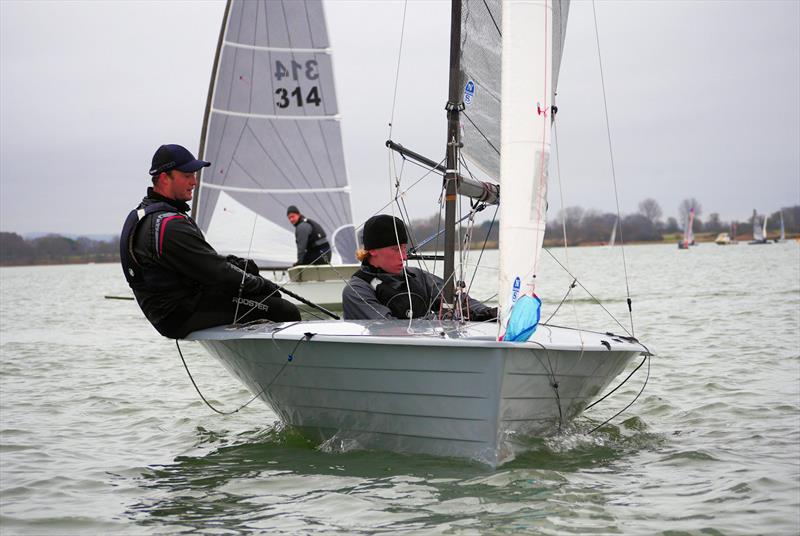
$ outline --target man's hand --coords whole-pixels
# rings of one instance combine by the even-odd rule
[[[280,298],[282,297],[279,291],[280,287],[274,282],[264,278],[262,278],[266,285],[265,289],[265,293],[271,297]]]
[[[479,313],[472,314],[472,319],[476,321],[497,321],[498,311],[497,307],[493,307],[491,308],[487,308]]]
[[[244,259],[233,255],[229,255],[225,258],[228,262],[236,266],[240,269],[252,275],[259,276],[259,271],[257,266],[252,259]]]

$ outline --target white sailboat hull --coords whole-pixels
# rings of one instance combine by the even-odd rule
[[[342,306],[341,296],[345,284],[344,281],[334,281],[329,281],[290,282],[282,285],[286,290],[299,295],[316,304],[329,309],[334,309],[341,310]],[[297,306],[304,307],[302,303],[285,294],[284,298]]]
[[[342,310],[342,292],[346,283],[355,272],[360,268],[361,264],[339,264],[337,265],[302,265],[293,267],[286,270],[262,270],[262,274],[280,285],[288,291],[296,294],[313,303],[329,309]],[[287,294],[284,298],[298,306],[304,307],[304,305]]]
[[[195,332],[188,338],[198,341],[238,379],[272,408],[282,421],[315,440],[354,440],[362,448],[469,458],[494,466],[514,458],[515,436],[536,436],[557,430],[558,424],[574,418],[623,370],[630,360],[646,350],[637,343],[612,336],[541,325],[529,343],[495,342],[496,325],[473,323],[459,329],[436,322],[415,321],[409,334],[407,321],[321,321],[296,324],[267,324],[245,328],[221,327]]]

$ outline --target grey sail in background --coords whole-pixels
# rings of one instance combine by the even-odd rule
[[[461,71],[465,108],[461,115],[463,154],[493,179],[499,179],[500,159],[501,52],[502,0],[462,0],[461,37]],[[553,19],[553,30],[549,46],[552,56],[552,93],[556,92],[565,35],[569,4],[569,0],[554,0],[550,3]],[[531,103],[531,112],[536,114],[536,103]]]
[[[253,257],[262,266],[290,266],[296,259],[293,227],[286,219],[286,207],[296,205],[303,214],[323,225],[334,251],[334,262],[355,262],[356,237],[353,225],[349,186],[346,173],[327,30],[321,0],[230,0],[227,8],[209,100],[201,150],[202,157],[213,164],[202,173],[194,216],[210,242],[221,252]]]

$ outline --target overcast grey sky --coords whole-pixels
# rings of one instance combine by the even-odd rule
[[[0,1],[0,230],[20,232],[117,233],[125,216],[144,194],[152,152],[162,143],[181,143],[197,153],[205,100],[224,4],[222,0],[185,2],[139,1]],[[763,213],[800,203],[800,4],[797,0],[665,1],[597,1],[597,12],[610,123],[622,213],[635,212],[641,199],[655,197],[667,216],[676,216],[681,199],[695,196],[702,204],[705,215],[717,211],[723,219],[748,217],[754,207]],[[332,0],[325,2],[356,223],[364,220],[388,200],[388,157],[383,145],[388,132],[403,6],[402,2]],[[591,2],[572,0],[559,88],[558,132],[562,181],[567,204],[612,211],[614,204]],[[449,3],[445,1],[409,1],[393,135],[394,140],[438,160],[444,152]],[[413,218],[435,213],[438,187],[434,179],[409,198]],[[555,181],[551,181],[551,215],[560,207]]]

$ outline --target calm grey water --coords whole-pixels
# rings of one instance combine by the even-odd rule
[[[231,417],[212,414],[193,390],[172,342],[158,336],[142,317],[135,303],[103,299],[103,295],[128,292],[117,265],[0,268],[0,533],[5,534],[645,534],[798,534],[800,530],[800,245],[792,242],[777,245],[720,247],[708,243],[684,252],[673,246],[626,246],[636,335],[655,352],[645,393],[629,410],[593,435],[585,433],[626,405],[642,387],[646,365],[613,397],[579,419],[568,433],[530,442],[530,451],[496,470],[458,460],[354,450],[338,452],[318,448],[275,424],[275,416],[258,401]],[[570,270],[626,327],[625,286],[619,248],[576,248],[568,250]],[[204,394],[220,407],[231,410],[250,398],[248,393],[196,344],[184,343],[184,354]],[[574,302],[565,303],[553,323],[619,331],[618,325],[576,288]],[[552,312],[572,280],[545,255],[539,292],[545,298],[544,318]],[[487,297],[492,293],[492,270],[482,270],[472,295]],[[497,252],[487,252],[484,262],[496,266]],[[563,250],[553,250],[562,263],[567,261]]]

